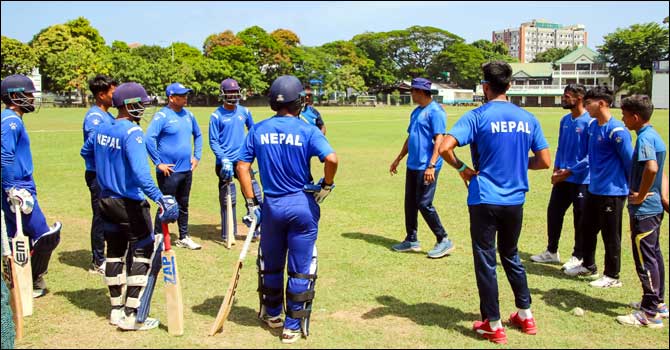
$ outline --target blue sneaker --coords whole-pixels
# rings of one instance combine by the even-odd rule
[[[419,251],[421,250],[420,246],[419,241],[409,242],[411,241],[404,241],[400,243],[392,246],[393,250],[398,252],[413,251]]]
[[[450,239],[445,238],[441,242],[436,244],[433,249],[429,251],[427,255],[428,255],[429,258],[434,258],[434,259],[443,257],[450,254],[453,249],[454,249],[454,245]]]

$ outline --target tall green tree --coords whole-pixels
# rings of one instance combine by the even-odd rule
[[[31,73],[33,68],[38,66],[38,57],[30,46],[15,39],[3,36],[1,38],[1,73],[2,78],[14,74],[22,74],[26,75]]]
[[[669,33],[668,28],[656,23],[651,22],[643,24],[635,24],[623,29],[618,29],[613,33],[607,34],[604,38],[604,44],[597,49],[602,55],[609,65],[610,74],[615,78],[615,85],[621,87],[624,83],[633,84],[638,83],[632,75],[633,68],[638,66],[643,70],[652,70],[653,61],[667,59],[668,55],[669,39]]]
[[[204,55],[209,57],[216,46],[231,46],[229,45],[241,46],[244,44],[231,30],[227,30],[217,34],[212,34],[205,39],[203,46]]]
[[[547,50],[536,55],[532,62],[533,63],[548,62],[552,63],[564,57],[576,49],[578,47],[568,47],[566,48],[551,48]]]
[[[487,61],[480,49],[470,44],[461,43],[457,43],[452,45],[447,49],[441,52],[431,64],[427,70],[429,77],[435,80],[439,80],[443,72],[449,72],[451,81],[457,83],[460,87],[474,89],[480,80],[481,74],[481,64]]]
[[[635,66],[631,71],[631,82],[625,82],[620,86],[620,90],[626,90],[630,94],[643,94],[651,96],[652,88],[652,77],[651,70],[643,69],[639,66]]]

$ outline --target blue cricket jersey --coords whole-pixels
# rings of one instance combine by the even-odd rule
[[[313,106],[309,105],[305,105],[305,107],[301,110],[300,115],[301,118],[305,121],[311,125],[318,127],[317,120],[322,117],[321,116],[320,114]]]
[[[279,196],[303,191],[303,186],[313,181],[310,169],[310,158],[316,155],[322,163],[333,150],[319,129],[315,128],[296,117],[286,116],[274,116],[257,124],[250,129],[240,153],[239,160],[250,163],[257,159],[264,195]]]
[[[245,139],[245,126],[248,131],[254,124],[251,113],[246,107],[239,105],[235,105],[235,109],[231,111],[226,109],[222,106],[218,107],[212,114],[210,118],[209,129],[209,144],[216,158],[216,165],[220,165],[222,159],[228,159],[233,162],[239,160],[239,153]]]
[[[87,112],[84,118],[83,123],[83,142],[85,142],[93,131],[101,124],[106,123],[111,123],[115,119],[111,113],[103,111],[100,107],[96,105],[90,108]],[[95,164],[92,159],[85,159],[85,167],[87,171],[95,171]]]
[[[569,169],[573,173],[564,181],[576,184],[589,184],[588,153],[588,125],[596,120],[590,117],[589,112],[585,112],[577,118],[573,118],[570,112],[561,119],[560,124],[558,146],[556,152],[554,166],[557,169]]]
[[[479,171],[478,175],[473,177],[469,185],[468,205],[488,204],[495,205],[519,205],[525,203],[525,193],[529,190],[528,175],[529,150],[535,152],[548,148],[548,144],[544,136],[539,122],[532,114],[511,103],[503,101],[490,101],[482,106],[464,114],[448,133],[458,141],[459,146],[470,144],[471,155],[474,169]]]
[[[156,166],[160,164],[175,164],[173,168],[174,172],[186,172],[191,170],[191,161],[192,157],[200,161],[202,154],[202,135],[196,119],[190,111],[183,107],[180,112],[176,112],[170,108],[166,106],[156,113],[148,127],[145,135],[146,147],[151,159]],[[190,140],[193,138],[193,148]]]
[[[609,121],[602,125],[598,125],[598,121],[591,123],[588,130],[589,136],[589,158],[590,180],[588,191],[593,194],[605,196],[627,196],[629,193],[628,181],[631,172],[633,148],[630,134],[626,129],[622,122],[611,117]]]
[[[108,124],[100,125],[98,129],[93,132],[82,148],[80,153],[84,159],[93,157],[96,165],[97,180],[101,188],[101,197],[126,198],[140,201],[145,199],[143,193],[156,202],[162,197],[162,193],[157,187],[150,174],[150,169],[147,159],[147,153],[144,140],[144,135],[141,128],[128,120],[120,119]]]
[[[408,149],[407,168],[411,170],[425,170],[429,164],[434,150],[434,137],[439,134],[446,134],[446,123],[447,115],[441,105],[434,101],[424,107],[418,106],[411,112],[410,121],[407,131],[409,135],[408,144]],[[442,158],[438,157],[435,168],[437,172],[442,167]]]
[[[33,169],[32,157],[29,138],[22,119],[18,114],[7,107],[1,114],[1,160],[2,182],[3,191],[12,187],[34,189],[34,183],[32,179]]]
[[[634,205],[628,204],[629,213],[633,216],[653,215],[663,213],[663,208],[661,200],[662,178],[667,149],[660,136],[657,132],[650,124],[637,131],[637,138],[633,156],[631,176],[629,184],[632,192],[639,192],[639,190],[646,161],[655,160],[658,164],[658,172],[648,192],[654,192],[655,194],[646,198],[640,205]]]

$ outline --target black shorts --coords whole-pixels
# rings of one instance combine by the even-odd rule
[[[100,208],[103,219],[105,222],[105,238],[108,240],[110,235],[125,235],[130,243],[141,240],[152,234],[152,219],[150,213],[150,206],[147,200],[138,201],[126,198],[112,198],[108,197],[100,199]]]

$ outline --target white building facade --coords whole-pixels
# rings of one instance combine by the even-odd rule
[[[519,28],[509,28],[492,32],[492,42],[504,42],[508,48],[510,56],[517,58],[522,63],[532,62],[536,55],[551,48],[565,48],[586,46],[588,36],[584,25],[580,24],[565,26],[540,19],[535,19],[530,22],[522,23]]]
[[[652,97],[651,95],[652,103],[655,108],[668,109],[669,107],[669,60],[653,62],[652,77]]]

